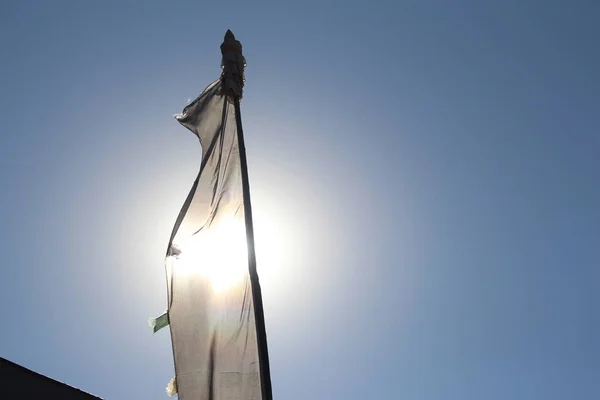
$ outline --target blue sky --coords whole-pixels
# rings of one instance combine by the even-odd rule
[[[600,53],[598,49],[600,6],[594,1],[456,1],[340,2],[262,2],[4,1],[0,6],[0,223],[2,328],[0,332],[0,356],[108,399],[165,399],[164,387],[174,373],[168,331],[151,335],[146,320],[167,306],[163,258],[173,223],[198,170],[200,150],[197,140],[171,117],[219,75],[220,42],[229,27],[243,44],[248,63],[246,92],[242,108],[250,168],[259,268],[263,288],[275,399],[317,399],[591,399],[600,397],[600,156]]]

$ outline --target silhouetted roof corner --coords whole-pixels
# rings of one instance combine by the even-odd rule
[[[101,398],[88,393],[78,388],[66,384],[31,370],[4,358],[0,357],[0,386],[0,398],[8,390],[15,392],[23,390],[31,390],[31,386],[19,388],[15,381],[13,385],[11,381],[20,375],[22,377],[27,377],[26,379],[36,380],[41,383],[54,386],[59,390],[66,391],[78,398],[91,400],[96,399],[102,400]]]

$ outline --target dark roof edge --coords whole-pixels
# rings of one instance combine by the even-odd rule
[[[76,390],[86,395],[90,396],[91,399],[96,399],[103,400],[99,397],[95,396],[80,389],[64,383],[34,371],[20,365],[4,358],[0,357],[0,364],[4,363],[10,365],[19,369],[29,374],[52,382],[59,385],[68,387],[74,390]]]

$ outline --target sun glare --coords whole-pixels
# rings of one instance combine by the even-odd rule
[[[208,279],[215,293],[221,293],[240,283],[248,274],[248,257],[245,226],[243,216],[238,215],[234,218],[228,218],[212,225],[210,229],[198,233],[184,243],[176,243],[181,252],[177,257],[170,260],[167,267],[169,274],[177,270],[178,275],[185,277],[202,276]],[[261,284],[269,286],[280,286],[286,259],[285,255],[290,253],[290,242],[286,240],[288,236],[285,228],[278,216],[277,209],[271,207],[268,212],[261,213],[255,226],[256,251],[258,272]]]
[[[242,280],[248,267],[247,254],[247,247],[244,223],[240,218],[221,222],[207,231],[198,233],[187,243],[181,247],[181,252],[176,263],[176,267],[179,273],[189,276],[193,274],[198,274],[207,278],[211,283],[213,290],[218,293],[226,290]]]

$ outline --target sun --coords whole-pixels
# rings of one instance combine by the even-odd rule
[[[248,255],[244,221],[240,218],[232,218],[213,224],[209,229],[201,231],[188,240],[184,245],[180,246],[181,252],[175,264],[178,274],[185,276],[199,275],[208,278],[215,293],[220,293],[225,291],[242,280],[247,275],[248,267]]]
[[[248,257],[246,231],[243,213],[237,214],[230,213],[226,217],[214,222],[209,229],[202,230],[184,242],[176,243],[176,247],[180,250],[180,254],[167,260],[167,271],[169,275],[177,271],[177,275],[183,278],[201,276],[207,279],[215,293],[222,294],[233,287],[240,284],[248,275]],[[255,233],[257,268],[261,284],[272,287],[279,287],[282,283],[287,255],[291,253],[293,249],[292,243],[288,238],[288,231],[282,213],[276,205],[270,204],[267,211],[262,211],[255,225]]]

